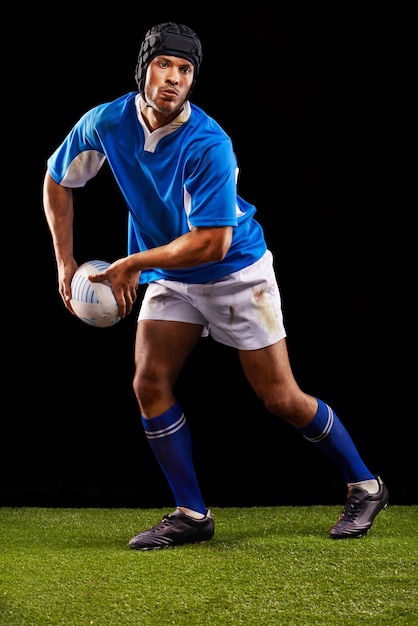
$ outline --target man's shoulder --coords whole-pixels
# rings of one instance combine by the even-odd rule
[[[217,121],[198,106],[193,103],[190,103],[191,109],[191,120],[194,126],[203,134],[210,134],[212,137],[217,134],[218,140],[222,139],[230,143],[230,137]]]
[[[134,107],[135,105],[135,100],[136,92],[128,92],[110,101],[103,102],[94,107],[90,110],[98,115],[101,114],[112,113],[122,111],[127,107],[131,105]]]
[[[129,120],[135,117],[135,92],[130,92],[110,101],[100,103],[88,110],[80,119],[80,123],[85,125],[87,128],[91,128],[103,130],[113,128],[117,126],[121,127],[130,123]]]

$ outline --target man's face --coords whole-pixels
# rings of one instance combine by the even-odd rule
[[[147,104],[160,113],[165,115],[169,115],[180,110],[189,92],[193,82],[194,71],[194,67],[188,60],[173,56],[157,55],[150,63],[147,69],[144,91]]]

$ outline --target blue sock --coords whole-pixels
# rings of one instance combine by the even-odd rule
[[[316,414],[312,421],[306,426],[299,429],[301,433],[306,439],[314,444],[337,464],[348,483],[375,479],[375,476],[371,473],[362,460],[350,436],[341,422],[333,410],[323,402],[317,398],[318,404],[318,409]]]
[[[175,499],[176,506],[182,506],[205,515],[207,511],[199,488],[192,458],[192,448],[190,432],[185,417],[177,401],[168,411],[152,419],[141,418],[145,433],[154,454],[169,484]]]

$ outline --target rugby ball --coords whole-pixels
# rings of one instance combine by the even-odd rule
[[[109,267],[110,263],[100,260],[91,260],[80,265],[73,276],[71,284],[72,293],[71,306],[77,317],[85,323],[91,326],[101,328],[109,327],[113,326],[121,320],[118,314],[117,303],[111,288],[111,283],[107,281],[103,283],[93,283],[88,279],[88,275],[100,273]]]

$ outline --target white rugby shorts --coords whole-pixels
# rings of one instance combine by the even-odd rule
[[[184,322],[203,325],[202,337],[210,335],[217,341],[228,346],[242,350],[258,349],[271,345],[286,336],[284,325],[279,288],[273,267],[273,257],[268,249],[257,262],[215,281],[202,284],[193,284],[163,279],[151,283],[147,286],[138,317],[138,321],[146,319]]]

